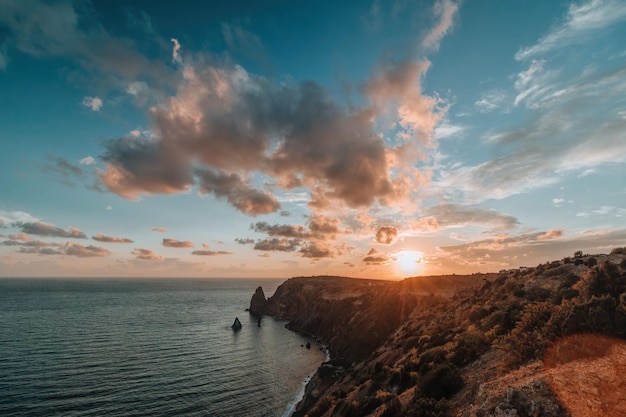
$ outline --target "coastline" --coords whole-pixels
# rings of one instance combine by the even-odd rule
[[[325,355],[325,359],[315,371],[305,377],[299,390],[294,396],[287,408],[283,413],[281,417],[292,417],[296,411],[299,405],[304,399],[306,395],[312,388],[311,383],[314,377],[318,372],[323,365],[330,360],[330,354],[328,349],[325,345],[315,342],[319,344],[318,348],[324,351]]]

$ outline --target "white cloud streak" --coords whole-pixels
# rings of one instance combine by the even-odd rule
[[[626,20],[626,3],[622,0],[593,0],[577,4],[571,4],[565,17],[562,23],[556,27],[534,45],[519,50],[515,55],[515,59],[520,60],[524,60],[538,55],[545,54],[555,49],[565,47],[580,42],[582,37],[589,36],[591,32],[606,28]]]

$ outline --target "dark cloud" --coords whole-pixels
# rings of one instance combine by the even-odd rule
[[[101,173],[102,182],[112,191],[127,198],[135,198],[142,194],[185,192],[197,179],[201,192],[214,192],[217,197],[224,197],[236,208],[247,214],[261,214],[278,211],[279,203],[269,194],[246,185],[240,174],[258,172],[274,177],[279,186],[286,189],[301,186],[316,190],[316,204],[325,201],[339,200],[351,207],[365,207],[377,200],[386,203],[394,194],[393,185],[389,175],[383,140],[373,131],[374,112],[369,108],[347,111],[336,103],[322,87],[313,82],[305,82],[298,85],[274,84],[264,78],[249,74],[241,67],[217,67],[209,61],[188,67],[185,79],[178,88],[177,95],[164,105],[155,107],[152,114],[156,136],[152,138],[125,137],[107,142],[105,155],[106,171]]]
[[[392,226],[383,226],[377,230],[375,239],[379,243],[388,245],[391,244],[396,237],[398,233],[396,228]]]
[[[243,245],[248,244],[254,244],[255,242],[255,240],[251,238],[236,238],[235,241],[236,242]]]
[[[308,229],[303,225],[276,224],[271,225],[266,222],[259,222],[251,225],[251,229],[256,232],[265,233],[272,237],[277,236],[289,238],[304,239],[334,239],[336,234],[340,232],[339,229],[340,220],[331,218],[321,215],[313,215],[307,222]]]
[[[188,190],[195,181],[187,161],[182,157],[181,152],[176,146],[151,138],[146,138],[135,136],[127,136],[117,140],[111,140],[105,143],[106,151],[102,158],[105,162],[106,172],[100,172],[100,178],[110,191],[129,199],[136,199],[142,194],[169,194],[178,193]]]
[[[302,245],[302,241],[298,239],[276,238],[266,239],[260,240],[255,244],[254,249],[264,251],[274,251],[291,252],[296,251],[298,247]]]
[[[148,249],[140,248],[135,248],[131,253],[137,258],[143,260],[159,261],[163,261],[164,259],[162,256],[158,255],[153,251]]]
[[[209,256],[230,255],[232,254],[232,252],[224,251],[201,250],[200,250],[196,250],[192,252],[192,255]]]
[[[162,240],[162,244],[164,247],[177,248],[191,248],[195,246],[192,242],[188,241],[181,241],[174,239],[169,238],[165,238]]]
[[[304,256],[302,257],[319,259],[320,258],[330,258],[334,257],[332,249],[325,244],[320,242],[313,242],[302,246],[299,252]]]
[[[64,244],[38,241],[29,241],[25,242],[11,241],[5,241],[4,244],[15,245],[20,245],[19,252],[22,253],[48,255],[61,255],[83,257],[98,257],[107,256],[111,254],[107,249],[91,245],[86,246],[82,244],[74,242],[68,242]]]
[[[109,243],[133,243],[133,240],[132,240],[128,238],[122,238],[104,235],[102,234],[97,234],[93,236],[92,235],[92,239],[97,241]]]
[[[29,254],[52,255],[61,255],[65,254],[65,252],[61,250],[51,248],[47,247],[40,248],[36,247],[20,247],[18,251],[21,253]]]
[[[362,260],[368,265],[381,265],[386,264],[389,260],[385,254],[379,251],[374,248],[372,248],[367,254],[367,256]]]
[[[310,218],[308,222],[308,226],[312,234],[317,237],[324,236],[335,239],[334,236],[340,232],[339,227],[340,223],[339,219],[333,218],[328,217],[323,215],[315,215]]]
[[[13,246],[34,247],[39,248],[43,247],[54,246],[62,246],[61,244],[55,243],[46,242],[38,240],[30,240],[26,241],[20,240],[7,240],[1,243],[6,246]]]
[[[261,214],[268,214],[277,211],[280,207],[280,203],[269,193],[250,187],[236,174],[227,174],[205,169],[197,171],[199,182],[199,188],[202,193],[213,193],[219,198],[226,198],[231,205],[242,212],[253,216]]]
[[[18,222],[14,224],[16,227],[20,228],[22,232],[33,235],[70,238],[88,238],[83,232],[76,228],[70,227],[67,231],[51,224],[46,223],[39,221],[35,222]]]
[[[255,232],[259,232],[266,233],[270,236],[278,236],[290,238],[297,238],[301,239],[310,237],[310,233],[301,225],[293,226],[295,225],[280,225],[276,224],[274,225],[270,225],[265,222],[258,222],[252,227]]]

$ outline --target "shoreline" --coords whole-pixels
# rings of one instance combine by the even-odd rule
[[[316,373],[320,370],[324,363],[328,362],[330,359],[330,354],[328,348],[324,345],[316,341],[319,345],[319,349],[325,353],[325,358],[324,362],[317,367],[314,372],[306,376],[302,382],[301,386],[298,392],[296,393],[284,412],[280,417],[292,417],[296,411],[298,406],[304,399],[308,390],[310,384],[312,380]]]

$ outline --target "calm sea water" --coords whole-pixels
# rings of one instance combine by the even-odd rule
[[[0,416],[11,416],[285,416],[302,394],[303,382],[324,360],[325,354],[314,344],[310,351],[302,346],[309,340],[284,328],[284,322],[265,317],[260,325],[244,311],[256,287],[262,284],[267,296],[271,295],[282,280],[118,280],[52,280],[0,279]],[[243,324],[243,329],[235,333],[229,328],[237,315]]]

